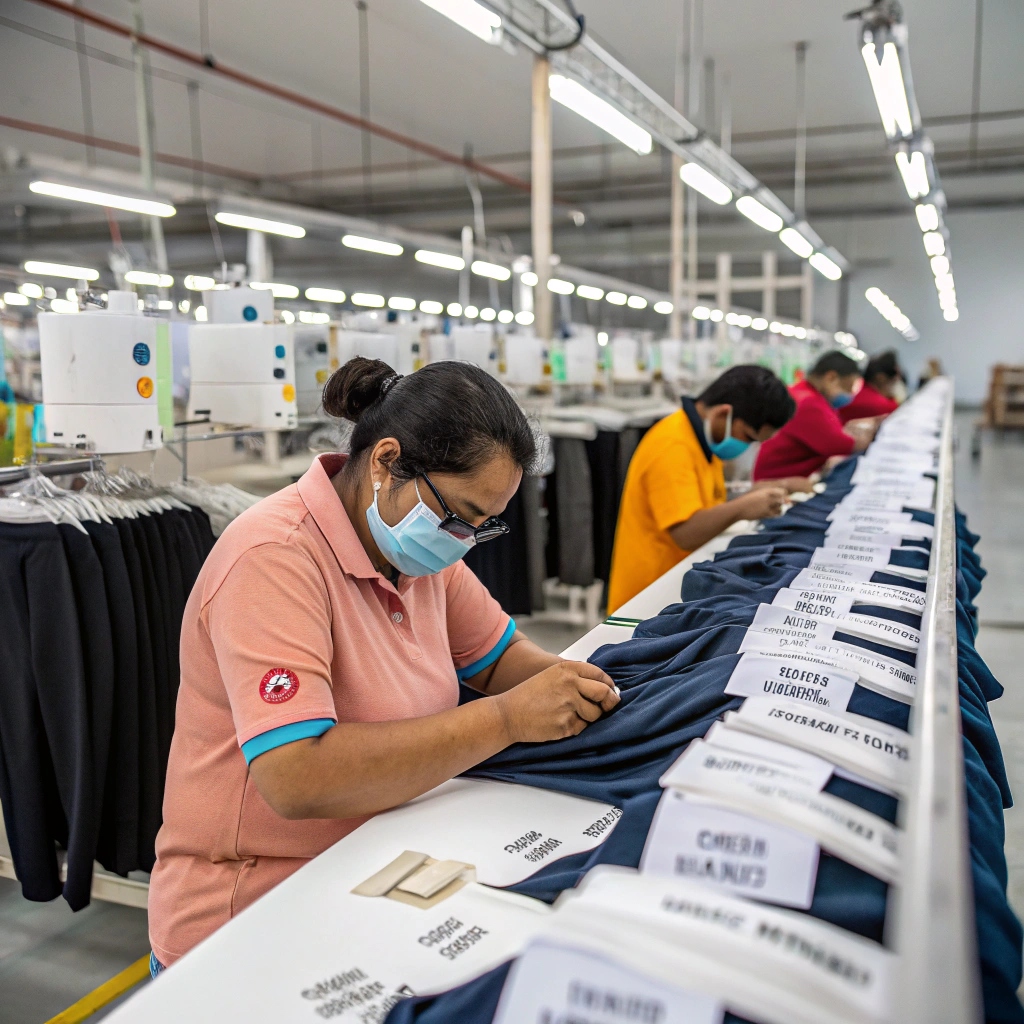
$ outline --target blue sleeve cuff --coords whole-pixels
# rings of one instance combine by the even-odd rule
[[[322,735],[337,723],[332,719],[315,719],[289,724],[269,730],[249,740],[240,746],[247,765],[256,757],[270,750],[301,739],[317,737]]]
[[[495,646],[484,656],[466,667],[457,670],[457,677],[460,682],[467,680],[494,664],[503,654],[516,630],[515,620],[510,618],[509,622],[503,634]]]

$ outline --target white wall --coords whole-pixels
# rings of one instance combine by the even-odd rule
[[[849,327],[861,341],[861,348],[870,353],[894,347],[913,382],[929,356],[937,356],[956,380],[957,402],[979,405],[986,395],[991,366],[998,362],[1024,365],[1024,208],[1011,208],[949,213],[947,219],[951,236],[950,252],[960,312],[960,320],[948,324],[942,317],[917,225],[908,204],[908,216],[815,223],[816,228],[859,268],[850,278]],[[903,340],[863,297],[866,288],[877,285],[895,301],[920,331],[921,340],[911,343]],[[834,327],[837,313],[837,289],[822,286],[816,294],[817,319],[823,326]]]

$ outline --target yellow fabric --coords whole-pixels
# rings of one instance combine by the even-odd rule
[[[613,612],[666,572],[690,553],[679,548],[668,532],[670,528],[689,519],[694,513],[726,501],[726,492],[722,461],[713,455],[709,462],[685,412],[681,409],[655,424],[642,439],[629,465],[620,505],[609,584],[608,609]]]

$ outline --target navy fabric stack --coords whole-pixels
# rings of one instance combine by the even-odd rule
[[[767,603],[809,563],[812,552],[824,544],[828,514],[850,490],[855,458],[833,472],[827,490],[768,523],[760,533],[737,538],[712,561],[695,565],[684,577],[681,600],[638,626],[632,640],[599,649],[591,659],[614,679],[623,693],[619,707],[577,736],[545,745],[514,745],[473,769],[469,775],[548,788],[616,804],[624,813],[610,837],[595,850],[557,860],[512,890],[550,902],[599,863],[637,867],[661,792],[657,781],[692,739],[703,736],[722,715],[743,702],[723,691],[739,658],[737,651],[759,603]],[[986,1021],[1024,1024],[1024,1011],[1015,993],[1021,981],[1022,929],[1007,901],[1003,809],[1012,805],[1002,757],[987,705],[1003,692],[974,647],[977,619],[974,602],[985,574],[973,549],[978,539],[956,513],[958,670],[977,937]],[[822,851],[810,914],[881,943],[888,895],[886,883]],[[403,1001],[390,1013],[388,1024],[458,1022],[489,1024],[508,970],[507,964],[451,992]],[[910,707],[857,685],[847,710],[907,729]],[[896,822],[897,800],[834,775],[825,791]],[[920,627],[918,616],[877,606],[855,606],[853,611]],[[836,638],[914,665],[916,656],[841,633]],[[926,552],[895,552],[891,563],[927,568]],[[872,581],[924,590],[924,584],[877,572]],[[932,523],[932,513],[915,512],[915,519]]]

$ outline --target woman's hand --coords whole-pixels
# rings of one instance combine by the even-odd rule
[[[500,706],[510,742],[543,742],[577,735],[589,724],[616,706],[620,699],[617,689],[610,677],[597,667],[584,662],[563,661],[538,673],[507,692],[493,698]]]

